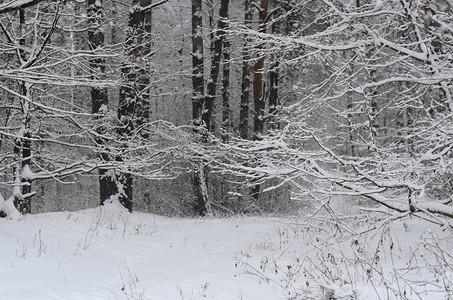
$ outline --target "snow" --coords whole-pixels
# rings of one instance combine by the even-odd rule
[[[234,253],[248,248],[250,244],[250,237],[264,235],[273,229],[275,223],[265,220],[197,220],[170,219],[139,213],[129,214],[112,204],[113,206],[73,213],[52,213],[26,216],[21,222],[0,219],[0,235],[2,239],[0,253],[0,299],[123,299],[141,294],[157,299],[180,299],[180,294],[195,298],[205,293],[209,299],[236,299],[242,294],[247,299],[258,294],[265,298],[272,289],[261,290],[261,285],[252,278],[243,278],[235,266]]]
[[[327,223],[310,226],[299,218],[234,217],[223,219],[171,219],[143,213],[129,213],[114,202],[103,207],[77,212],[60,212],[26,216],[18,220],[0,219],[0,299],[217,299],[318,299],[329,290],[339,297],[355,295],[359,299],[379,299],[376,290],[382,299],[395,299],[385,286],[407,293],[407,299],[446,299],[447,293],[442,291],[443,284],[451,284],[453,278],[452,265],[434,261],[440,257],[432,254],[428,249],[440,249],[447,262],[451,262],[452,241],[443,238],[451,233],[431,224],[408,219],[358,237],[345,236],[331,228],[344,229],[346,225],[328,227]],[[420,269],[410,270],[416,264]],[[368,275],[366,268],[372,268]]]
[[[450,205],[446,205],[441,203],[433,202],[427,202],[423,203],[419,203],[417,204],[417,208],[425,210],[432,212],[438,212],[447,215],[453,216],[453,207]]]
[[[18,8],[33,2],[35,0],[14,0],[0,5],[0,10],[2,10],[6,8]]]
[[[2,195],[0,193],[0,211],[4,213],[8,216],[8,218],[13,220],[17,220],[20,218],[20,214],[16,208],[15,207],[13,201],[13,199],[15,198],[11,197],[6,201],[4,201],[4,199]]]
[[[27,164],[23,167],[22,174],[22,178],[24,179],[31,180],[35,179],[35,175],[31,170],[29,165]]]
[[[108,112],[108,108],[106,104],[102,104],[100,108],[99,109],[98,113],[102,114],[106,114]]]

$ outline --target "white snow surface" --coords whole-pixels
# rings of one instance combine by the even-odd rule
[[[400,299],[390,292],[386,285],[411,299],[447,299],[451,294],[444,289],[453,281],[452,266],[442,266],[428,250],[438,245],[445,250],[443,254],[450,263],[449,253],[453,253],[451,239],[441,237],[452,234],[435,225],[415,220],[398,221],[380,231],[340,240],[325,227],[309,227],[298,218],[235,217],[223,219],[176,219],[135,212],[130,214],[113,202],[101,208],[72,212],[63,212],[28,215],[19,220],[0,219],[0,299],[246,299],[320,299],[330,288],[339,299]],[[414,265],[421,266],[417,271],[403,270]],[[351,257],[351,264],[343,262]],[[361,264],[352,263],[362,260]],[[402,279],[395,280],[400,274]]]

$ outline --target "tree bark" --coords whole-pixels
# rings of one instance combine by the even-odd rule
[[[192,0],[192,83],[193,87],[192,102],[193,118],[194,132],[202,136],[200,142],[205,142],[207,135],[207,131],[210,127],[210,115],[207,120],[204,86],[204,58],[203,35],[202,29],[203,27],[203,21],[202,0]],[[208,191],[207,169],[203,162],[194,170],[193,178],[195,199],[194,211],[198,215],[203,216],[210,213],[210,201]]]
[[[140,23],[142,24],[139,28],[139,39],[138,41],[140,46],[139,53],[140,60],[138,63],[139,72],[138,70],[139,77],[137,85],[138,95],[139,101],[137,101],[136,113],[137,115],[137,126],[145,126],[149,123],[150,113],[150,103],[149,105],[150,97],[149,91],[150,81],[149,62],[151,51],[151,40],[152,18],[152,9],[142,10],[139,13]],[[152,0],[140,0],[140,7],[148,7],[152,4]],[[150,137],[147,130],[141,130],[141,135],[146,138]]]
[[[257,140],[261,139],[261,135],[263,134],[264,126],[264,120],[265,100],[266,96],[264,92],[265,88],[263,79],[264,65],[265,58],[259,51],[265,48],[264,44],[259,44],[257,47],[259,57],[254,67],[253,89],[254,109],[254,139]],[[265,24],[268,11],[269,0],[260,0],[259,23],[259,33],[266,33],[266,24]]]
[[[211,131],[211,124],[213,109],[213,105],[216,94],[218,81],[218,77],[220,69],[220,59],[221,61],[223,42],[226,34],[225,30],[227,26],[229,0],[221,0],[219,14],[219,19],[217,29],[214,40],[214,47],[211,60],[211,68],[207,86],[207,94],[205,100],[205,107],[203,115],[203,120],[208,131]]]
[[[251,67],[249,50],[248,49],[250,42],[249,38],[246,36],[244,37],[243,54],[242,71],[241,94],[240,110],[239,133],[242,139],[248,139],[249,115],[249,102],[250,96],[251,74]],[[245,26],[249,28],[252,20],[252,12],[250,0],[244,0],[245,18],[244,22]]]
[[[269,119],[268,128],[273,129],[277,129],[279,126],[276,114],[278,113],[279,99],[278,95],[279,75],[279,64],[278,57],[275,53],[272,57],[272,61],[271,66],[269,72]],[[272,34],[278,34],[280,30],[280,21],[275,21],[272,26]]]
[[[264,65],[265,58],[259,51],[265,48],[264,44],[259,44],[257,47],[257,52],[259,56],[257,61],[254,67],[253,88],[254,110],[254,140],[261,140],[264,129],[264,119],[265,103],[266,97],[264,92],[265,88],[263,79]],[[262,33],[266,33],[266,19],[267,17],[269,0],[260,0],[259,23],[259,27],[258,31]],[[260,189],[261,185],[255,184],[252,190],[252,195],[257,202],[259,199]]]
[[[24,81],[20,82],[21,94],[25,97],[20,99],[20,104],[22,116],[20,129],[14,141],[14,148],[15,166],[13,170],[14,181],[13,200],[14,205],[19,212],[24,215],[31,212],[31,199],[33,195],[31,188],[32,179],[29,175],[30,171],[31,155],[31,133],[30,128],[31,114],[31,103],[30,84]],[[19,11],[19,28],[21,35],[19,42],[20,47],[18,56],[22,60],[26,60],[24,51],[25,45],[25,11],[21,8]]]
[[[149,116],[149,102],[146,90],[149,85],[149,79],[146,61],[150,52],[149,40],[145,39],[145,33],[151,29],[151,24],[145,23],[151,21],[151,13],[147,11],[152,8],[142,9],[150,6],[151,0],[134,0],[131,9],[129,16],[127,38],[125,42],[125,52],[127,60],[121,71],[124,83],[120,89],[120,94],[118,112],[118,116],[119,124],[117,132],[125,142],[136,128],[136,124],[143,127],[148,122]],[[118,201],[131,212],[132,208],[133,195],[132,191],[133,185],[132,175],[128,173],[122,173],[117,175],[116,182],[118,189]],[[124,159],[119,155],[116,160],[121,163]],[[146,132],[143,137],[147,138]]]
[[[88,0],[88,22],[89,26],[88,35],[88,45],[90,50],[97,56],[89,59],[91,73],[91,77],[93,81],[101,80],[105,79],[105,59],[100,56],[98,52],[104,47],[104,33],[101,27],[104,17],[103,0]],[[98,170],[99,176],[100,204],[102,205],[113,196],[119,193],[114,177],[116,172],[101,168]],[[91,87],[91,94],[92,113],[96,115],[96,119],[102,120],[108,109],[108,97],[106,88],[96,87]],[[106,162],[112,160],[107,150],[105,141],[101,138],[97,138],[96,141],[100,149],[100,156],[102,160]],[[105,126],[101,121],[99,126],[95,130],[100,134],[107,132]]]
[[[228,135],[230,132],[231,125],[230,98],[230,42],[225,36],[223,43],[223,68],[222,91],[222,125],[223,135],[222,137],[224,141],[228,141]],[[227,30],[227,27],[224,29]]]
[[[23,215],[27,214],[31,212],[31,199],[34,194],[31,188],[32,178],[30,177],[31,151],[31,138],[30,123],[31,119],[30,112],[31,112],[30,84],[22,81],[21,86],[21,93],[27,100],[21,98],[21,105],[22,115],[21,126],[18,134],[14,141],[14,151],[16,164],[13,171],[14,175],[14,182],[15,182],[13,194],[14,199],[13,202],[18,211]]]
[[[192,72],[192,83],[193,87],[192,102],[194,128],[197,133],[202,125],[202,118],[204,102],[204,57],[203,53],[202,16],[202,0],[192,0]]]

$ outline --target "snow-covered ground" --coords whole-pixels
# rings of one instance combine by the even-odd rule
[[[450,231],[418,219],[405,219],[360,235],[355,234],[360,230],[341,220],[339,226],[329,222],[308,224],[303,218],[271,218],[257,217],[217,219],[170,219],[142,213],[129,214],[114,205],[78,212],[65,212],[29,215],[21,220],[0,219],[0,299],[240,299],[326,299],[332,294],[341,299],[451,299],[453,275],[453,244]]]

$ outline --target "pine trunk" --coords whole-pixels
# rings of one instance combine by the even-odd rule
[[[254,67],[253,89],[254,109],[254,140],[260,140],[264,130],[264,121],[265,101],[266,99],[264,91],[265,90],[263,76],[264,68],[264,64],[265,58],[259,51],[265,48],[264,44],[259,44],[257,47],[259,57]],[[260,4],[259,21],[259,33],[266,33],[266,24],[265,24],[268,11],[268,5],[269,0],[261,0]]]
[[[202,16],[202,0],[192,0],[192,68],[193,66],[192,75],[193,93],[192,97],[193,119],[195,131],[199,131],[202,125],[202,117],[204,102],[204,57],[203,53]]]
[[[265,96],[264,90],[265,90],[263,78],[264,66],[265,57],[260,53],[260,49],[264,49],[264,44],[259,44],[257,47],[259,57],[254,67],[253,88],[254,110],[254,140],[260,140],[264,131],[264,126]],[[261,0],[260,4],[259,19],[259,32],[264,33],[266,32],[266,16],[267,18],[269,0]],[[261,187],[258,183],[253,188],[252,195],[256,201],[258,201]]]
[[[242,139],[248,139],[249,119],[249,102],[250,96],[251,74],[251,67],[249,50],[248,49],[250,42],[249,38],[247,36],[244,38],[243,53],[242,71],[241,94],[240,110],[239,133]],[[250,0],[244,0],[245,18],[244,22],[246,27],[249,28],[251,24],[252,18],[252,12]]]
[[[272,63],[269,72],[269,119],[268,128],[273,129],[277,129],[279,126],[277,117],[279,102],[278,92],[279,78],[279,65],[278,56],[274,54],[272,57]],[[272,26],[272,34],[279,34],[280,28],[280,21],[275,21]]]
[[[222,92],[222,118],[223,140],[227,142],[231,127],[230,106],[230,57],[230,41],[225,37],[223,44],[223,69]]]
[[[209,128],[206,122],[205,105],[204,82],[204,59],[203,36],[202,30],[203,24],[202,0],[192,0],[192,83],[193,87],[192,102],[193,117],[194,133],[201,135],[201,142],[204,142],[206,138],[205,126]],[[207,189],[207,179],[205,175],[205,168],[202,162],[199,167],[194,171],[193,182],[195,198],[195,204],[194,209],[196,214],[202,216],[203,216],[211,212],[208,210],[210,201]]]
[[[207,93],[205,101],[205,107],[203,115],[203,120],[208,131],[211,131],[211,123],[213,111],[213,104],[216,97],[217,86],[218,82],[218,77],[220,69],[220,63],[222,55],[223,42],[226,34],[225,30],[227,26],[228,12],[229,0],[221,0],[219,14],[219,19],[216,34],[215,34],[213,51],[211,61],[211,68],[210,75],[208,80],[207,89]]]

